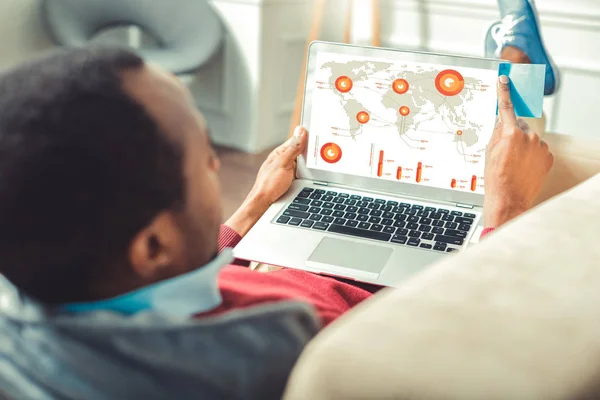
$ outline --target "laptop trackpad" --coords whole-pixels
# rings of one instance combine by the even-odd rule
[[[329,237],[325,237],[321,241],[307,261],[306,266],[311,269],[341,276],[366,279],[377,279],[393,252],[393,248],[366,243],[362,243]]]

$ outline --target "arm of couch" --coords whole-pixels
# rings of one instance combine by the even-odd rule
[[[404,283],[400,289],[383,291],[344,316],[318,335],[303,352],[289,380],[285,399],[291,400],[309,398],[322,399],[362,399],[367,398],[476,400],[483,399],[569,399],[600,398],[600,261],[600,220],[600,174],[506,225],[468,251],[451,256]],[[569,138],[548,136],[544,137],[553,147],[559,142],[563,147],[555,153],[558,162],[552,178],[560,180],[546,187],[547,196],[570,186],[599,170],[600,147],[590,150]]]

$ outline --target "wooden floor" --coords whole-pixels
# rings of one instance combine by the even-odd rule
[[[256,177],[257,172],[268,155],[270,151],[255,155],[245,153],[235,150],[217,147],[216,150],[221,162],[220,178],[221,184],[223,204],[223,216],[225,220],[230,217],[243,201],[253,185]]]

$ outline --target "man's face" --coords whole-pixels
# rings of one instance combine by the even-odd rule
[[[182,148],[184,152],[185,206],[184,212],[174,217],[175,223],[163,230],[177,232],[168,236],[166,242],[172,240],[177,242],[176,246],[167,245],[166,251],[171,252],[168,273],[161,272],[161,275],[177,275],[206,264],[217,253],[217,241],[221,218],[221,209],[220,186],[218,179],[219,161],[210,143],[204,118],[197,109],[194,101],[188,90],[175,76],[156,67],[146,65],[143,70],[126,72],[123,77],[124,87],[137,101],[141,103],[166,135]]]

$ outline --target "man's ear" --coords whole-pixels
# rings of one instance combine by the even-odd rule
[[[130,243],[128,255],[130,264],[134,272],[145,281],[155,281],[174,276],[180,273],[184,267],[185,253],[185,242],[183,233],[173,212],[169,211],[163,211],[152,222],[138,233]]]

